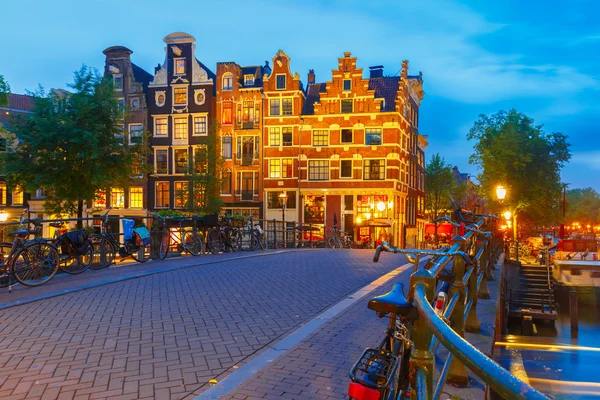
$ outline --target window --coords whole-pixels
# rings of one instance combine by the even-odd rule
[[[272,178],[280,178],[281,176],[281,169],[280,160],[278,159],[272,159],[270,160],[269,161],[269,177]]]
[[[308,180],[314,180],[312,181],[321,180],[329,180],[329,160],[309,160],[308,167]]]
[[[280,115],[280,100],[278,99],[271,99],[270,102],[270,115],[272,116],[276,116]]]
[[[188,129],[188,119],[189,118],[186,117],[182,118],[174,118],[174,139],[187,139]]]
[[[114,208],[123,208],[124,206],[124,190],[121,188],[112,188],[111,191],[111,206]]]
[[[177,58],[179,59],[174,59],[175,66],[174,70],[175,70],[174,74],[177,75],[184,75],[185,73],[185,59],[183,58]]]
[[[228,125],[232,124],[233,110],[233,103],[230,101],[225,101],[224,103],[223,101],[223,106],[222,123],[224,124],[228,124]]]
[[[290,98],[284,98],[280,101],[282,101],[282,115],[291,115],[293,114],[292,99]]]
[[[100,190],[96,192],[93,203],[93,208],[105,208],[106,206],[106,193],[104,190]]]
[[[282,145],[285,146],[292,146],[292,127],[283,127],[282,130]]]
[[[363,180],[381,180],[385,179],[385,160],[381,159],[382,160],[364,160],[363,171]]]
[[[130,145],[134,145],[141,144],[143,139],[143,124],[129,124],[129,143]]]
[[[164,207],[168,208],[170,204],[169,203],[169,197],[170,193],[169,182],[156,182],[156,194],[155,199],[156,207]]]
[[[155,155],[156,170],[156,174],[168,174],[168,150],[164,149],[165,150],[156,150]]]
[[[208,166],[208,150],[207,145],[201,145],[194,149],[194,167],[196,173],[201,173],[207,170]]]
[[[14,191],[13,192],[13,202],[12,200],[13,205],[23,205],[24,201],[24,195],[23,191],[20,187],[16,187]]]
[[[230,91],[233,90],[233,74],[229,73],[225,73],[222,79],[222,90],[226,91]]]
[[[187,87],[175,87],[177,88],[173,88],[174,92],[174,105],[186,105],[187,103]]]
[[[253,85],[254,83],[254,75],[250,74],[245,74],[244,77],[244,84],[247,85]]]
[[[353,143],[353,133],[352,129],[342,129],[341,132],[341,143]]]
[[[344,79],[343,82],[343,91],[351,91],[351,80],[349,79]]]
[[[123,98],[119,98],[118,101],[118,107],[119,111],[122,115],[123,119],[124,118],[125,112],[125,99]]]
[[[168,133],[168,129],[167,118],[156,118],[155,121],[155,129],[154,133],[158,136],[163,135],[167,135]]]
[[[222,171],[221,176],[221,194],[231,194],[232,185],[231,184],[232,172],[230,171]]]
[[[121,91],[123,90],[123,78],[121,74],[117,74],[113,75],[113,84],[114,90]]]
[[[143,208],[143,188],[141,187],[131,187],[130,189],[129,200],[129,207],[139,209]]]
[[[341,160],[340,169],[340,178],[352,178],[353,176],[353,169],[352,160]]]
[[[7,187],[5,182],[0,182],[0,205],[6,205],[7,203],[7,194],[6,196],[7,191]]]
[[[226,159],[232,159],[232,137],[228,136],[226,137],[222,137],[222,157]]]
[[[269,129],[269,145],[272,146],[279,146],[281,143],[280,132],[280,128],[278,127],[273,127]]]
[[[276,76],[276,88],[277,90],[281,90],[286,89],[286,75],[282,74]]]
[[[244,101],[243,104],[243,118],[244,128],[252,128],[254,124],[254,119],[255,113],[254,102],[252,101]]]
[[[188,170],[188,149],[187,148],[183,149],[174,149],[175,165],[174,172],[177,174],[185,174]]]
[[[342,100],[341,101],[341,113],[352,113],[353,111],[353,100],[351,99],[344,99]]]
[[[365,144],[368,145],[381,145],[382,143],[381,128],[367,128],[365,132]]]
[[[175,195],[174,200],[176,208],[182,208],[186,206],[189,190],[189,182],[175,182]]]
[[[328,131],[326,130],[313,130],[312,136],[313,138],[313,146],[327,146],[328,144]]]
[[[267,207],[270,209],[281,209],[282,207],[279,197],[282,192],[276,191],[268,191],[267,194]],[[288,197],[286,207],[288,209],[296,209],[296,191],[285,191]]]
[[[206,135],[207,133],[207,124],[206,119],[208,119],[204,116],[199,116],[201,117],[194,117],[194,135]]]
[[[293,177],[293,159],[289,158],[285,159],[281,159],[281,178],[289,178]]]
[[[250,165],[259,158],[259,149],[260,145],[258,136],[238,136],[236,146],[236,156],[237,160],[241,161],[241,165]]]
[[[121,122],[117,122],[118,129],[118,133],[115,134],[117,141],[117,142],[119,145],[123,145],[125,141],[124,124]]]

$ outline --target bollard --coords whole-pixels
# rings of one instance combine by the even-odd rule
[[[578,295],[576,291],[572,290],[569,294],[570,316],[571,332],[577,332],[578,328]]]

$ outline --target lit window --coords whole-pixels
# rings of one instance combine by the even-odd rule
[[[156,150],[155,155],[156,170],[156,174],[167,174],[168,172],[168,152],[165,148],[165,150]]]
[[[286,75],[282,74],[276,76],[276,89],[280,90],[285,89],[286,89]]]
[[[222,90],[227,91],[233,90],[233,74],[229,73],[228,73],[224,75],[222,79]]]
[[[114,208],[123,208],[124,206],[124,190],[121,188],[112,188],[111,191],[111,206]]]
[[[208,164],[208,150],[206,145],[201,145],[194,149],[194,167],[196,173],[201,173],[207,170]]]
[[[290,98],[283,98],[282,101],[282,115],[291,115],[293,114],[292,99]]]
[[[155,121],[155,135],[167,135],[168,133],[168,127],[167,118],[156,118]]]
[[[175,207],[180,208],[185,207],[186,205],[189,192],[188,187],[189,189],[189,183],[187,182],[175,182]]]
[[[308,165],[308,180],[314,180],[312,181],[321,180],[329,180],[329,160],[309,160]]]
[[[100,190],[96,192],[93,205],[94,208],[105,208],[106,206],[106,193],[104,190]]]
[[[280,100],[278,99],[271,99],[270,102],[270,115],[272,116],[276,116],[280,115]]]
[[[123,90],[123,78],[121,74],[117,74],[113,75],[113,84],[114,90],[121,91]]]
[[[381,180],[385,179],[385,160],[364,160],[363,171],[363,180]]]
[[[129,144],[132,145],[142,144],[143,134],[143,124],[129,124]]]
[[[141,187],[131,187],[130,189],[129,202],[130,208],[134,208],[139,209],[143,208],[143,188]]]
[[[24,199],[24,195],[23,190],[19,187],[17,187],[13,192],[13,205],[23,205]]]
[[[206,135],[207,133],[207,126],[206,119],[205,115],[200,117],[194,117],[194,135]]]
[[[185,73],[185,60],[184,58],[174,59],[175,65],[175,75],[184,75]]]
[[[353,111],[353,100],[351,99],[344,99],[342,100],[341,101],[341,113],[352,113]]]
[[[254,83],[254,75],[250,74],[245,74],[244,77],[244,84],[247,85],[253,85]]]
[[[157,207],[169,207],[169,194],[170,196],[169,182],[156,182],[155,201]]]
[[[224,102],[223,103],[223,108],[222,123],[224,124],[228,124],[228,125],[232,124],[233,110],[233,103],[230,101],[226,101]]]
[[[174,92],[174,104],[177,105],[186,105],[187,103],[187,87],[176,87],[178,88],[173,88]]]
[[[185,174],[188,170],[188,148],[184,149],[174,149],[175,165],[174,170],[176,174]]]
[[[344,79],[343,82],[343,91],[350,91],[351,89],[351,80],[349,79]]]
[[[255,111],[254,102],[252,101],[244,101],[243,104],[243,118],[244,128],[252,128],[254,123]]]
[[[281,171],[280,160],[278,159],[272,159],[270,160],[269,161],[269,177],[272,178],[280,178],[281,176]]]
[[[352,160],[341,160],[340,177],[341,178],[352,178]]]
[[[292,127],[283,127],[282,130],[282,145],[285,146],[292,146]]]
[[[382,144],[382,140],[381,129],[379,128],[367,128],[365,132],[365,144],[368,145],[380,145]]]
[[[281,177],[284,178],[291,178],[293,174],[293,159],[289,158],[287,159],[282,159],[281,162]]]
[[[313,130],[312,136],[313,142],[313,146],[327,146],[328,144],[328,131],[326,130]]]
[[[280,141],[280,128],[278,127],[273,127],[269,129],[269,145],[272,146],[279,146],[281,142]]]
[[[223,158],[228,159],[232,159],[232,139],[231,135],[226,137],[222,137],[222,154]]]
[[[188,129],[188,118],[186,117],[184,118],[174,118],[174,139],[187,139]]]

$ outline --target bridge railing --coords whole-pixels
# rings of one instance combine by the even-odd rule
[[[406,253],[415,264],[415,270],[411,276],[408,300],[418,309],[419,317],[412,325],[411,337],[414,345],[411,355],[409,375],[413,391],[410,399],[439,399],[445,382],[461,386],[468,385],[468,369],[472,371],[504,399],[547,399],[544,395],[514,376],[465,340],[465,331],[480,332],[480,323],[477,316],[478,299],[488,299],[490,294],[487,284],[488,278],[493,279],[491,272],[499,255],[501,246],[496,235],[495,218],[491,216],[481,216],[477,221],[468,225],[455,224],[465,233],[454,238],[451,247],[440,250],[423,250],[390,248],[385,243],[376,250],[375,260],[381,251],[388,251]],[[451,264],[451,274],[442,273],[453,280],[448,295],[449,299],[440,317],[431,305],[435,300],[438,281],[443,270]],[[440,342],[449,352],[434,389],[435,354]],[[429,259],[424,267],[419,267],[419,256],[430,255]]]

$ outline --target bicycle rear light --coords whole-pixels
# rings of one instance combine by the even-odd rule
[[[380,392],[377,390],[360,384],[355,382],[350,382],[348,390],[348,395],[351,400],[380,400]]]

